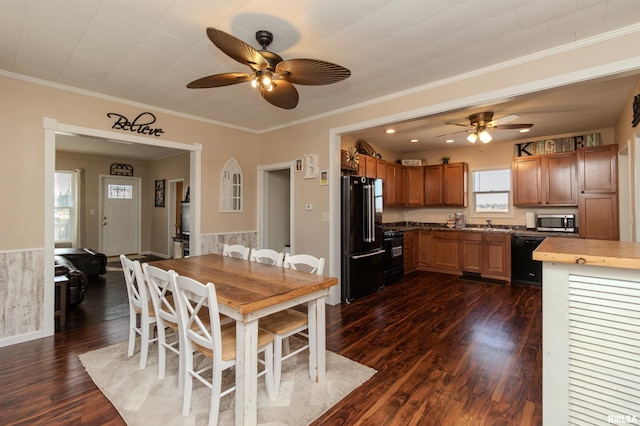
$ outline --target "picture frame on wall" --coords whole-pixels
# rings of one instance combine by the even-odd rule
[[[295,159],[295,171],[298,172],[302,172],[303,168],[303,160],[302,158],[299,158]]]
[[[328,170],[322,170],[320,173],[320,185],[328,185]]]
[[[155,180],[155,207],[165,207],[165,180],[163,179],[161,180]]]

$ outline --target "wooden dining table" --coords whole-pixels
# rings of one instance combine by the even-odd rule
[[[165,270],[173,270],[180,275],[187,276],[204,284],[211,282],[215,285],[220,312],[234,319],[236,324],[236,364],[235,417],[237,425],[255,425],[257,421],[257,356],[258,320],[270,314],[305,303],[308,303],[309,359],[309,374],[311,381],[320,382],[325,380],[326,364],[325,357],[326,343],[325,320],[325,301],[331,287],[337,284],[337,278],[325,276],[214,254],[150,262],[150,264]]]

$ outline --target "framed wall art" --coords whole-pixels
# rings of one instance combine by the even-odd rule
[[[165,207],[165,180],[163,179],[161,180],[155,180],[155,207]]]

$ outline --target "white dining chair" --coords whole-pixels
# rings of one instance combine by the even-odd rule
[[[120,258],[124,275],[128,295],[129,307],[129,330],[128,355],[130,358],[134,354],[136,335],[139,335],[141,343],[139,368],[142,369],[146,367],[149,345],[157,340],[157,338],[150,339],[151,328],[156,326],[156,317],[154,307],[147,290],[147,285],[139,260],[131,260],[121,253]],[[140,325],[138,327],[138,316]]]
[[[178,386],[181,393],[183,389],[183,364],[184,358],[181,354],[184,345],[180,344],[182,337],[179,331],[177,305],[173,295],[175,292],[171,275],[172,271],[167,271],[144,263],[142,266],[153,304],[156,316],[158,337],[158,378],[162,380],[165,376],[166,366],[166,356],[167,350],[178,356],[179,362],[179,375]]]
[[[279,266],[283,266],[283,253],[270,249],[251,249],[249,260],[252,261],[272,265]]]
[[[276,394],[279,390],[282,368],[282,362],[308,349],[308,329],[308,315],[295,309],[287,309],[267,316],[259,320],[259,327],[274,335],[274,382]],[[284,260],[284,267],[291,269],[300,270],[321,275],[324,267],[324,258],[318,258],[307,254],[291,255],[287,253]],[[296,335],[306,339],[306,344],[291,352],[289,344],[289,337]]]
[[[249,260],[250,248],[239,244],[231,245],[224,243],[222,255],[231,257],[238,258],[245,260]]]
[[[176,291],[175,296],[178,302],[178,310],[181,329],[184,333],[184,349],[185,359],[183,403],[183,415],[187,416],[190,410],[194,377],[211,390],[209,425],[216,425],[218,417],[221,398],[235,390],[235,385],[222,391],[221,384],[223,371],[236,365],[236,330],[234,322],[221,326],[215,287],[212,283],[203,284],[193,279],[179,275],[173,272],[172,277]],[[259,329],[258,338],[258,354],[263,353],[265,358],[260,362],[265,366],[258,376],[265,376],[266,389],[269,399],[275,398],[273,370],[273,335]],[[194,366],[193,357],[196,351],[212,361],[201,368]],[[203,373],[211,369],[212,371],[210,381]],[[210,321],[203,321],[202,317],[208,317]]]

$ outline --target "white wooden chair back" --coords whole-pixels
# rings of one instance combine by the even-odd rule
[[[284,254],[271,249],[251,249],[249,260],[252,261],[272,265],[279,266],[283,266],[283,260]]]
[[[291,254],[287,253],[284,259],[284,267],[292,269],[299,270],[320,275],[324,274],[323,273],[325,260],[324,258],[318,258],[311,255],[305,254],[289,255]]]
[[[232,245],[224,244],[223,249],[222,255],[231,257],[238,258],[245,260],[249,260],[250,248],[239,244]]]
[[[157,316],[165,323],[171,323],[166,325],[177,330],[178,320],[178,316],[173,295],[175,293],[171,276],[171,271],[167,271],[154,266],[149,265],[145,263],[142,267],[148,285],[149,291],[155,310]]]

